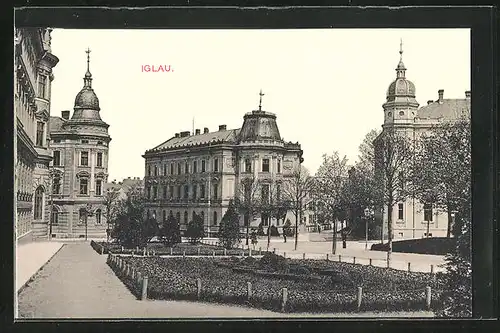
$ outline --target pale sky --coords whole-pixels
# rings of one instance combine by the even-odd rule
[[[101,118],[110,125],[109,130],[112,140],[110,145],[109,180],[144,176],[144,152],[171,138],[176,132],[191,131],[194,116],[196,129],[216,131],[221,124],[226,124],[228,129],[241,128],[244,114],[258,108],[260,88],[264,91],[263,110],[275,113],[281,136],[287,141],[299,142],[304,152],[304,165],[313,175],[321,163],[323,154],[338,151],[353,163],[357,158],[359,145],[370,129],[381,128],[387,87],[395,78],[399,55],[400,38],[403,38],[403,60],[407,69],[406,77],[416,85],[416,98],[422,107],[430,99],[437,100],[439,89],[444,89],[444,98],[464,98],[466,90],[470,90],[470,29],[312,29],[290,30],[79,30],[55,29],[52,33],[52,52],[61,60],[54,69],[55,79],[52,84],[51,115],[60,116],[62,110],[73,110],[75,95],[81,90],[86,69],[86,48],[92,49],[90,67],[93,78],[92,84],[100,102]],[[141,65],[170,65],[174,72],[141,72]]]

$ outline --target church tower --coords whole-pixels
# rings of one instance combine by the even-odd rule
[[[87,50],[87,70],[84,77],[84,86],[75,98],[73,117],[70,118],[70,111],[62,111],[61,117],[51,117],[50,126],[51,149],[53,153],[53,160],[52,164],[54,179],[52,189],[52,197],[53,201],[51,219],[53,237],[89,238],[106,236],[106,214],[104,185],[107,181],[108,175],[108,161],[109,145],[111,138],[108,133],[109,125],[101,119],[100,112],[99,100],[92,87],[92,75],[90,71],[90,50]]]

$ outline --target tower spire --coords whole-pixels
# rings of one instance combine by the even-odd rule
[[[259,111],[262,111],[262,96],[266,95],[263,93],[262,94],[262,89],[261,89],[259,94],[260,98],[259,103]]]
[[[402,62],[403,46],[402,38],[400,38],[400,52],[399,50],[400,56],[400,61]]]
[[[84,86],[90,88],[91,86],[92,76],[90,72],[90,53],[91,51],[88,47],[86,51],[85,51],[87,54],[87,71],[84,78]]]
[[[400,39],[400,51],[399,49],[400,59],[398,65],[396,69],[397,73],[397,78],[404,78],[406,69],[402,59],[403,51],[403,42],[401,37]]]

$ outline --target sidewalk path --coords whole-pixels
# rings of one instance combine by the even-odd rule
[[[64,244],[63,243],[49,242],[44,241],[42,242],[32,242],[16,246],[16,269],[15,273],[16,279],[16,291],[19,291],[42,266],[45,265]]]
[[[131,294],[106,264],[106,256],[99,255],[86,243],[75,243],[65,245],[37,276],[35,280],[19,294],[18,305],[19,318],[161,318],[182,318],[227,317],[280,317],[330,317],[360,316],[376,317],[381,315],[374,313],[340,314],[283,314],[264,310],[205,303],[177,301],[139,301]],[[384,313],[383,317],[433,317],[432,312],[417,312],[415,313]]]

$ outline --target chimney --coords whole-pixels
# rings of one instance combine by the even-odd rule
[[[433,103],[433,100],[428,100],[427,103],[428,106],[430,104]]]
[[[219,131],[223,131],[226,130],[227,126],[225,125],[219,125]]]
[[[209,133],[209,130],[206,126],[204,129],[204,133],[203,131],[204,134]]]
[[[195,132],[196,135],[199,135],[200,133],[200,129],[196,129]]]
[[[471,95],[471,91],[469,90],[467,91],[465,91],[465,93],[466,99],[470,99]]]
[[[61,111],[61,115],[63,119],[68,120],[69,120],[70,115],[70,111],[68,110],[63,110],[65,111]]]
[[[178,138],[179,137],[179,133],[175,133],[175,138]]]
[[[127,177],[127,179],[130,179],[130,177]]]
[[[190,136],[190,131],[184,131],[180,133],[180,137],[186,137]]]
[[[439,98],[438,101],[439,103],[443,103],[443,99],[444,91],[445,90],[442,89],[438,90],[438,94]]]

